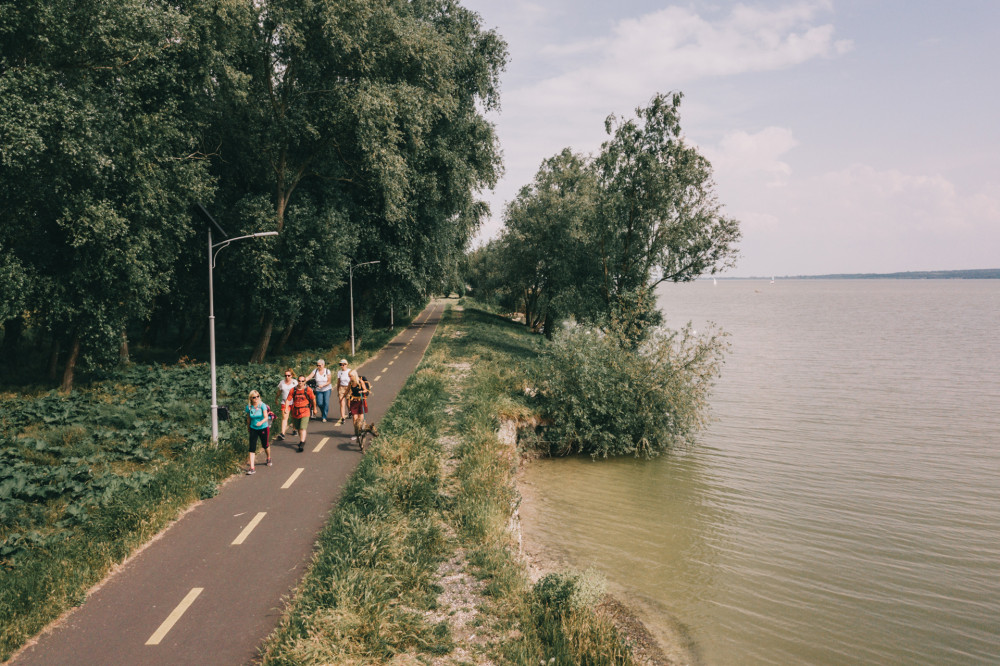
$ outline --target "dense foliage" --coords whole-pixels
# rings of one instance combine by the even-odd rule
[[[499,238],[470,255],[470,283],[478,297],[489,297],[509,311],[523,311],[526,325],[533,330],[546,330],[550,335],[557,320],[570,314],[591,312],[587,302],[598,289],[595,257],[586,223],[594,218],[597,192],[597,181],[591,166],[586,160],[567,149],[544,161],[533,183],[522,188],[517,197],[507,208],[503,233]]]
[[[25,372],[62,376],[63,390],[71,389],[78,359],[89,368],[112,365],[137,349],[159,347],[204,357],[207,303],[205,226],[190,214],[194,201],[206,205],[230,236],[277,230],[279,237],[240,242],[219,255],[214,275],[221,343],[252,346],[251,360],[259,362],[294,335],[302,335],[344,309],[349,263],[380,261],[355,284],[357,316],[364,321],[455,285],[457,261],[486,210],[473,193],[495,182],[500,166],[494,131],[481,113],[498,105],[498,77],[507,57],[504,41],[453,0],[245,0],[168,2],[131,0],[0,0],[0,212],[6,222],[0,228],[0,325],[3,331],[0,367],[9,379]]]
[[[0,212],[6,222],[0,228],[0,254],[16,282],[0,284],[0,292],[17,294],[16,307],[5,308],[4,319],[18,320],[8,331],[16,338],[24,328],[46,332],[50,344],[68,348],[64,376],[68,386],[81,349],[93,363],[115,359],[127,323],[148,319],[154,300],[169,288],[173,264],[189,229],[187,201],[211,195],[204,161],[192,158],[200,126],[188,118],[193,114],[193,81],[186,63],[197,58],[197,48],[182,37],[186,18],[171,7],[136,0],[28,1],[0,4]],[[4,351],[16,356],[18,341],[5,334]]]
[[[138,391],[133,384],[101,384],[72,402],[53,392],[35,399],[9,398],[0,401],[5,436],[0,447],[0,521],[4,526],[0,534],[0,564],[13,568],[31,551],[29,545],[55,541],[69,536],[67,529],[81,524],[125,488],[136,490],[149,483],[157,466],[182,455],[208,440],[207,420],[194,395],[204,393],[204,368],[187,367],[174,369],[144,368],[123,374],[121,380],[149,384],[147,390]]]
[[[705,421],[709,390],[721,364],[725,343],[721,335],[696,336],[689,328],[678,332],[654,331],[636,350],[611,334],[593,328],[572,327],[559,332],[543,352],[539,384],[544,413],[551,422],[541,439],[550,454],[582,453],[597,457],[624,455],[651,457],[664,453],[671,447],[690,443]]]

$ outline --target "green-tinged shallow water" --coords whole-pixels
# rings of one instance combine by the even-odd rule
[[[524,518],[529,537],[581,569],[592,565],[605,573],[613,586],[645,602],[654,628],[666,631],[681,622],[706,664],[1000,664],[1000,280],[880,281],[705,281],[663,288],[660,298],[670,326],[713,321],[731,334],[732,351],[712,399],[714,421],[696,448],[654,461],[578,459],[534,462],[525,474],[535,502]]]

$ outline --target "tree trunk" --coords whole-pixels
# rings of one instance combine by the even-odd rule
[[[20,341],[24,328],[24,321],[23,317],[17,316],[3,323],[4,335],[2,350],[4,355],[13,355]]]
[[[199,324],[195,325],[192,332],[182,345],[181,350],[185,356],[189,356],[194,353],[195,348],[199,345],[208,327],[208,323],[203,321]]]
[[[130,358],[128,340],[126,331],[123,330],[121,336],[121,342],[119,352],[119,364],[126,365],[130,363]]]
[[[58,360],[61,349],[60,339],[57,337],[53,337],[50,347],[50,351],[48,369],[48,376],[51,381],[56,381],[58,374]]]
[[[165,319],[157,308],[144,326],[143,331],[138,344],[141,348],[150,349],[157,344],[160,329],[169,323]],[[183,330],[183,322],[178,322],[179,328]],[[183,333],[179,333],[178,337],[183,339]]]
[[[250,363],[263,363],[266,356],[274,324],[274,317],[273,313],[268,313],[265,317],[261,329],[257,344],[249,360]]]
[[[285,328],[274,351],[275,355],[280,355],[292,332],[295,323],[292,319]]]
[[[67,394],[72,390],[74,377],[75,366],[79,356],[80,346],[80,341],[79,334],[74,334],[69,357],[67,360],[60,388],[61,393]]]
[[[154,345],[158,328],[154,326],[152,319],[144,326],[143,332],[139,343],[141,348],[149,349]]]

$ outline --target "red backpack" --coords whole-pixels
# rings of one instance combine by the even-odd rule
[[[292,407],[291,414],[292,418],[302,418],[310,415],[310,411],[311,401],[308,395],[308,389],[300,389],[297,387],[292,391],[291,398]]]

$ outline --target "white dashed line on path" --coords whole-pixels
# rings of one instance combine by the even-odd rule
[[[328,437],[324,437],[313,450],[314,454],[320,451],[327,442],[328,442],[330,438]]]
[[[259,512],[250,522],[231,544],[232,545],[241,545],[260,522],[266,514],[266,512]]]
[[[205,588],[193,588],[170,614],[146,642],[146,645],[158,645],[174,625],[192,604]]]
[[[304,470],[304,468],[297,468],[281,488],[282,489],[286,489],[290,488],[295,481]]]

